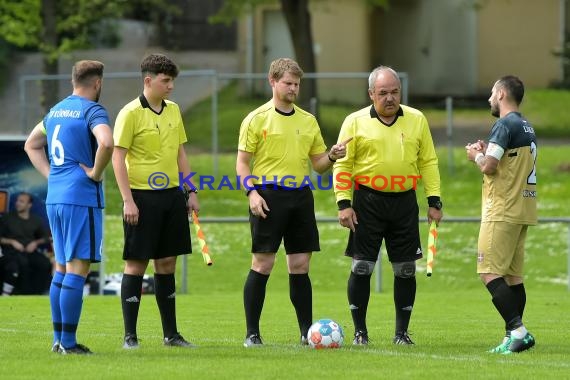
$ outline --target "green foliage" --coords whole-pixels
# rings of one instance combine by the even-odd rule
[[[58,7],[54,11],[55,35],[50,35],[51,31],[45,29],[46,21],[41,16],[42,0],[33,0],[15,1],[5,0],[0,3],[0,36],[12,44],[19,47],[37,48],[49,61],[54,62],[63,54],[76,50],[91,47],[90,38],[93,35],[99,21],[111,17],[120,17],[124,0],[61,0],[52,2]]]
[[[365,0],[366,3],[371,6],[380,7],[385,9],[389,9],[390,1],[391,0]]]
[[[234,0],[230,1],[225,1],[219,11],[214,15],[209,18],[209,22],[214,23],[224,23],[229,24],[250,10],[255,8],[256,6],[264,4],[274,4],[278,3],[278,0]],[[367,5],[381,7],[387,9],[389,8],[389,0],[363,0]],[[321,2],[326,0],[312,0]]]
[[[570,90],[542,89],[540,90],[528,90],[522,105],[521,110],[531,123],[537,132],[538,137],[565,137],[570,136],[570,109],[567,104],[570,104]]]
[[[41,31],[40,4],[40,0],[0,0],[0,36],[10,43],[20,47],[37,47],[40,43]]]
[[[115,18],[120,17],[123,11],[123,5],[124,1],[90,0],[66,0],[64,1],[58,1],[58,8],[57,31],[59,46],[59,52],[63,53],[75,50],[87,48],[91,46],[91,37],[99,22],[108,18]]]
[[[15,46],[37,48],[53,60],[65,53],[80,49],[85,49],[92,46],[93,37],[98,30],[99,23],[103,21],[108,23],[110,19],[117,19],[127,12],[131,13],[140,8],[150,10],[159,9],[165,12],[177,12],[178,8],[165,0],[137,0],[133,1],[119,0],[58,0],[53,2],[56,6],[55,14],[56,20],[55,40],[57,45],[52,46],[46,36],[41,15],[41,5],[43,0],[0,0],[0,36]],[[106,40],[116,44],[116,40],[107,35]]]
[[[129,0],[127,1],[123,1],[124,10],[124,14],[127,18],[151,22],[158,23],[163,23],[168,20],[160,19],[172,15],[180,15],[182,11],[175,1],[163,0]]]
[[[258,5],[265,4],[277,3],[277,0],[235,0],[231,1],[225,1],[222,6],[217,13],[209,18],[209,22],[214,23],[224,23],[229,25],[241,16]]]

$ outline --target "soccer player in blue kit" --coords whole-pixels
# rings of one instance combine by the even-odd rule
[[[52,351],[63,354],[92,354],[86,346],[77,343],[76,334],[82,310],[83,288],[91,263],[101,261],[102,230],[102,211],[104,204],[102,181],[104,169],[111,159],[114,144],[107,111],[98,102],[101,91],[104,65],[97,61],[83,60],[75,63],[72,70],[73,93],[55,105],[35,127],[25,143],[25,150],[35,168],[48,179],[46,206],[50,227],[52,232],[56,263],[56,271],[51,284],[49,293],[54,335]],[[44,149],[47,144],[49,161]]]

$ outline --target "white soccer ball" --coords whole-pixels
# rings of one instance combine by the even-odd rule
[[[311,326],[307,335],[308,342],[310,347],[318,349],[331,348],[338,348],[342,346],[344,339],[344,334],[340,325],[331,319],[320,319]]]

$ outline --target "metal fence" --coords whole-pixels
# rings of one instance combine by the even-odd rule
[[[267,82],[267,73],[242,74],[236,73],[220,73],[214,70],[186,70],[179,73],[171,98],[184,110],[203,100],[210,99],[210,144],[213,157],[213,174],[218,175],[218,156],[220,152],[220,139],[218,113],[220,107],[232,106],[220,103],[219,95],[221,90],[230,83],[239,82],[240,98],[270,96],[270,88]],[[369,72],[331,72],[327,73],[305,73],[304,78],[317,80],[317,90],[320,95],[310,104],[328,102],[363,106],[370,103],[367,94]],[[26,135],[44,115],[41,103],[41,81],[59,81],[60,98],[70,93],[69,75],[65,75],[22,75],[19,80],[19,88],[20,128],[22,135]],[[122,106],[142,92],[141,76],[140,72],[105,73],[101,102],[107,109],[112,120],[116,117]],[[408,74],[399,73],[402,84],[402,103],[408,103]],[[343,120],[338,120],[339,127]],[[309,109],[313,114],[315,109]]]
[[[539,219],[539,224],[546,223],[557,223],[566,224],[567,228],[567,289],[570,293],[570,217],[550,217]],[[206,218],[200,218],[201,223],[249,223],[249,219],[245,217],[214,217]],[[376,292],[382,292],[382,282],[381,255],[376,263],[375,274],[375,288]],[[480,218],[472,217],[445,217],[444,222],[446,223],[480,223]],[[188,269],[187,257],[184,255],[182,267],[182,282],[181,287],[183,293],[186,293],[188,289],[187,277]],[[317,223],[338,223],[338,218],[318,218]],[[420,223],[427,222],[427,218],[420,218]]]
[[[227,107],[232,105],[222,104],[220,97],[221,90],[233,81],[239,82],[240,96],[247,97],[271,96],[266,73],[249,74],[229,73],[220,73],[214,70],[184,70],[179,73],[171,99],[179,104],[183,110],[201,101],[209,99],[210,103],[209,111],[211,120],[210,131],[210,146],[212,157],[212,174],[218,176],[218,157],[220,153],[220,139],[218,113],[220,107]],[[314,102],[360,105],[370,104],[366,93],[369,72],[353,72],[349,73],[331,72],[329,73],[305,73],[304,79],[316,79],[319,96]],[[43,116],[43,111],[40,103],[41,95],[41,81],[48,80],[60,81],[59,90],[61,95],[69,93],[69,75],[27,75],[19,78],[20,127],[22,135],[26,135]],[[142,91],[141,76],[140,72],[105,73],[102,97],[102,101],[113,121],[123,105]],[[453,100],[448,97],[445,101],[448,116],[446,130],[449,157],[448,168],[452,174],[454,169],[452,140],[453,136]],[[540,223],[562,223],[568,226],[568,288],[570,292],[570,218],[566,217],[540,219]],[[244,223],[249,221],[245,218],[204,218],[200,220],[205,223]],[[407,73],[399,73],[402,84],[402,103],[408,103],[409,81]],[[457,217],[444,219],[446,223],[471,223],[480,222],[478,218]],[[187,262],[184,258],[183,269],[182,291],[187,292]],[[381,291],[381,270],[376,270],[376,291]],[[318,223],[337,222],[336,218],[321,218]],[[104,266],[101,262],[100,279],[104,281]],[[337,124],[341,125],[342,119]]]

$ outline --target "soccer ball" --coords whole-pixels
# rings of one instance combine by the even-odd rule
[[[342,346],[344,339],[344,334],[340,325],[331,319],[320,319],[310,327],[307,336],[309,347],[318,349],[331,348],[338,348]]]

